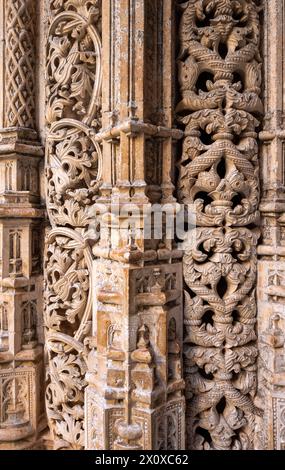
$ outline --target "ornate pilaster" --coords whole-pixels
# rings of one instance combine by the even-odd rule
[[[43,154],[35,129],[35,44],[36,0],[6,0],[1,3],[1,54],[0,75],[1,79],[0,120],[0,289],[0,449],[18,449],[31,448],[35,443],[40,432],[45,424],[42,395],[43,370],[42,357],[42,318],[41,227],[42,212],[40,208],[39,187],[39,161]]]
[[[261,411],[253,402],[256,390],[256,362],[258,353],[255,328],[256,318],[255,290],[257,265],[256,258],[256,247],[259,234],[254,226],[258,223],[259,184],[259,163],[256,131],[263,108],[259,95],[261,90],[261,60],[259,50],[260,27],[259,16],[259,2],[251,0],[208,0],[178,2],[180,15],[178,69],[181,97],[177,107],[178,121],[185,131],[180,166],[179,188],[181,202],[195,205],[197,225],[195,248],[185,252],[183,263],[185,284],[185,325],[187,333],[185,340],[185,371],[187,402],[187,425],[188,447],[195,449],[253,449],[256,416],[261,415]]]
[[[103,170],[98,207],[104,205],[107,211],[101,218],[100,242],[93,248],[93,313],[92,336],[88,341],[86,353],[88,358],[87,388],[85,393],[86,449],[184,449],[184,403],[181,361],[182,345],[182,284],[181,253],[165,234],[165,225],[158,239],[145,236],[146,222],[144,211],[154,203],[169,202],[168,210],[174,212],[172,176],[172,145],[181,133],[173,128],[173,53],[173,2],[169,0],[104,0],[103,17],[103,74],[106,85],[103,90],[103,116],[102,129],[97,138],[103,145]]]
[[[256,436],[256,449],[285,449],[285,385],[284,381],[285,367],[285,354],[284,350],[285,338],[285,289],[284,285],[285,273],[285,141],[285,104],[284,81],[285,33],[285,0],[273,0],[264,4],[264,35],[263,39],[264,59],[264,74],[265,80],[264,91],[265,115],[262,132],[260,132],[262,164],[261,170],[262,180],[262,197],[260,208],[262,219],[262,236],[260,245],[258,249],[259,258],[258,271],[258,332],[260,357],[258,371],[258,402],[264,409],[264,419],[259,421]]]
[[[87,369],[84,352],[86,338],[91,335],[92,307],[92,266],[93,260],[92,247],[97,241],[94,206],[97,198],[102,166],[101,148],[97,135],[101,125],[101,0],[65,0],[60,2],[53,0],[49,2],[49,28],[47,42],[47,107],[46,112],[47,126],[46,167],[47,205],[51,228],[46,241],[45,268],[45,310],[46,344],[48,359],[46,401],[47,414],[55,449],[82,449],[84,445],[84,390],[86,385],[85,376]]]

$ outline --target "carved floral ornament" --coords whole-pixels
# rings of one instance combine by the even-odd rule
[[[259,184],[258,145],[256,131],[263,108],[259,95],[261,90],[261,67],[259,49],[259,38],[260,32],[258,3],[250,0],[201,0],[181,3],[181,19],[179,33],[178,73],[181,97],[176,109],[177,119],[185,131],[180,166],[179,188],[181,201],[195,204],[197,213],[196,248],[184,253],[185,304],[185,322],[186,332],[185,345],[186,395],[188,399],[187,424],[188,446],[197,449],[247,449],[253,447],[255,416],[262,413],[252,402],[256,391],[256,360],[258,352],[255,340],[256,306],[255,302],[256,264],[256,246],[260,232],[247,226],[258,222]]]
[[[182,98],[176,109],[178,115],[184,114],[177,119],[185,126],[180,181],[181,199],[188,203],[196,203],[198,225],[213,226],[221,224],[225,221],[227,225],[245,225],[256,221],[258,216],[257,210],[259,198],[256,129],[259,123],[255,116],[262,112],[262,104],[259,97],[261,81],[261,67],[258,49],[259,39],[259,29],[258,10],[255,3],[246,1],[199,1],[185,3],[182,7],[183,12],[180,26],[179,79]],[[207,198],[200,197],[201,193],[207,193]]]
[[[98,196],[98,190],[101,177],[101,167],[102,163],[101,148],[94,138],[93,132],[85,125],[73,120],[62,120],[51,127],[48,138],[47,171],[48,209],[51,222],[56,225],[68,225],[74,227],[86,227],[94,218],[94,211],[92,211],[92,205]]]
[[[101,87],[101,50],[100,27],[100,1],[69,0],[71,1],[57,1],[51,2],[51,12],[54,16],[49,29],[49,34],[47,60],[47,93],[48,99],[46,115],[48,124],[52,124],[59,119],[66,118],[74,118],[98,129],[100,125]]]
[[[47,207],[52,229],[47,238],[47,243],[45,269],[46,273],[45,308],[46,343],[49,357],[48,380],[46,395],[46,406],[50,426],[57,449],[80,449],[84,447],[84,403],[85,375],[87,368],[83,353],[84,349],[83,342],[90,332],[91,324],[91,286],[92,256],[91,245],[97,241],[96,237],[91,240],[88,230],[89,224],[94,221],[93,205],[96,200],[102,172],[102,159],[100,146],[96,140],[96,134],[101,125],[101,2],[97,0],[75,0],[59,1],[55,0],[50,3],[50,21],[47,57],[47,102],[46,115],[48,130],[46,151]]]
[[[284,93],[282,82],[284,55],[284,0],[109,0],[2,0],[2,75],[0,151],[2,252],[0,306],[0,448],[36,448],[52,445],[57,449],[183,449],[186,424],[187,449],[212,450],[285,449],[284,348],[284,128]],[[163,221],[162,239],[141,240],[129,227],[119,233],[120,223],[108,213],[98,219],[104,202],[121,202],[121,198],[145,206],[157,202],[189,204],[196,207],[196,226],[189,234],[193,245],[182,254],[173,241],[166,243]],[[43,110],[41,80],[46,84],[46,202],[49,219],[45,247],[45,336],[41,330],[42,288],[41,238],[44,216],[40,181],[42,149],[36,132]],[[46,410],[51,434],[43,440],[44,414],[40,394],[46,389]],[[47,356],[47,387],[42,387],[43,360],[42,347],[43,335]],[[42,42],[47,42],[45,80],[42,76]],[[259,133],[263,114],[262,89],[267,110],[263,132]],[[171,181],[174,154],[179,153],[178,170]],[[104,58],[104,108],[102,108],[102,54]],[[265,54],[262,65],[259,49],[261,32]],[[262,27],[259,15],[262,4],[265,10]],[[142,234],[143,217],[137,216],[139,230]],[[263,193],[260,205],[260,177],[263,181]],[[102,46],[102,15],[104,23],[104,50]],[[47,18],[48,28],[40,31]],[[172,105],[174,95],[177,99],[175,110]]]

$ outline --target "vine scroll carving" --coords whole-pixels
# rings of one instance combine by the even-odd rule
[[[90,235],[89,225],[92,219],[92,205],[96,201],[101,173],[101,149],[95,138],[101,122],[101,2],[97,0],[84,1],[80,0],[59,1],[55,0],[50,3],[50,20],[47,56],[47,86],[48,92],[46,117],[48,128],[46,159],[47,193],[47,207],[52,228],[47,237],[45,265],[46,275],[45,308],[45,324],[47,329],[46,344],[49,358],[48,383],[46,394],[47,413],[56,449],[80,449],[84,447],[84,403],[85,375],[87,367],[84,357],[84,341],[90,332],[91,324],[91,294],[92,246],[97,240]]]

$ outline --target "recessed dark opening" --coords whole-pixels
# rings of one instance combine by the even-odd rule
[[[226,406],[226,401],[225,397],[222,397],[222,398],[218,404],[216,406],[217,412],[220,414],[222,414]]]
[[[212,440],[211,437],[210,433],[207,430],[200,427],[197,427],[196,432],[203,437],[204,437],[205,440],[210,444]]]
[[[232,313],[233,322],[238,322],[239,320],[239,312],[236,310],[235,309]]]
[[[199,368],[199,374],[204,378],[208,380],[213,380],[214,377],[212,373],[206,373],[204,369]]]
[[[239,145],[240,141],[240,136],[238,135],[234,135],[234,137],[232,141],[233,141],[234,145],[237,145],[235,146]]]
[[[244,15],[244,11],[243,10],[239,12],[234,12],[233,15],[233,19],[236,21],[240,21],[241,19]],[[242,24],[243,22],[243,24],[247,21],[246,18],[240,23]]]
[[[217,286],[217,292],[221,299],[222,298],[224,297],[226,293],[228,288],[226,279],[223,276],[218,283]]]
[[[213,251],[211,248],[209,251],[205,251],[207,250],[205,249],[203,244],[202,242],[199,246],[199,250],[203,253],[207,255],[207,257],[211,257],[213,255]]]
[[[208,12],[207,12],[204,17],[203,19],[196,19],[196,24],[198,28],[201,28],[206,26],[210,26],[211,24],[211,20],[214,18],[215,12],[216,11],[212,10]]]
[[[213,143],[211,135],[206,132],[207,131],[201,130],[200,133],[200,139],[204,145],[209,145]]]
[[[206,311],[202,318],[202,322],[206,324],[211,324],[213,327],[214,320],[213,322],[213,318],[214,312],[210,310]]]
[[[198,192],[195,196],[194,200],[201,199],[203,200],[205,205],[211,204],[212,202],[212,200],[210,196],[205,192],[199,191],[201,192]]]
[[[197,295],[186,285],[184,285],[184,290],[189,294],[191,298],[193,298]]]
[[[233,77],[233,83],[237,83],[240,82],[242,87],[239,91],[242,92],[244,90],[244,86],[242,77],[238,72],[234,72]]]
[[[222,59],[225,59],[227,56],[228,52],[228,48],[226,44],[222,43],[220,43],[218,49],[219,54]]]
[[[214,75],[208,72],[202,72],[199,76],[198,81],[197,79],[196,86],[198,91],[201,90],[207,92],[205,91],[209,91],[207,87],[207,81],[211,81],[213,82]]]
[[[181,166],[185,167],[191,162],[191,158],[187,158],[189,159],[185,159],[182,163],[181,161]]]
[[[232,199],[233,207],[235,207],[242,204],[243,196],[243,195],[239,193],[240,194],[235,195]]]
[[[221,179],[223,179],[225,177],[226,171],[226,165],[225,160],[226,159],[222,158],[217,167],[217,172]]]

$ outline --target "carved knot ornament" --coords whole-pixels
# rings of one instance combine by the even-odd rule
[[[259,174],[257,130],[263,109],[260,97],[261,85],[261,61],[259,52],[260,30],[258,2],[247,0],[198,0],[179,4],[180,13],[178,71],[181,98],[176,108],[177,120],[184,130],[179,181],[180,200],[186,204],[194,204],[197,218],[196,241],[194,248],[184,253],[185,302],[185,365],[188,403],[187,410],[187,422],[188,444],[192,449],[250,449],[253,445],[255,418],[261,412],[253,403],[256,387],[256,367],[257,351],[255,330],[256,316],[255,288],[256,278],[256,247],[259,235],[258,230],[253,226],[258,222],[259,186]]]

